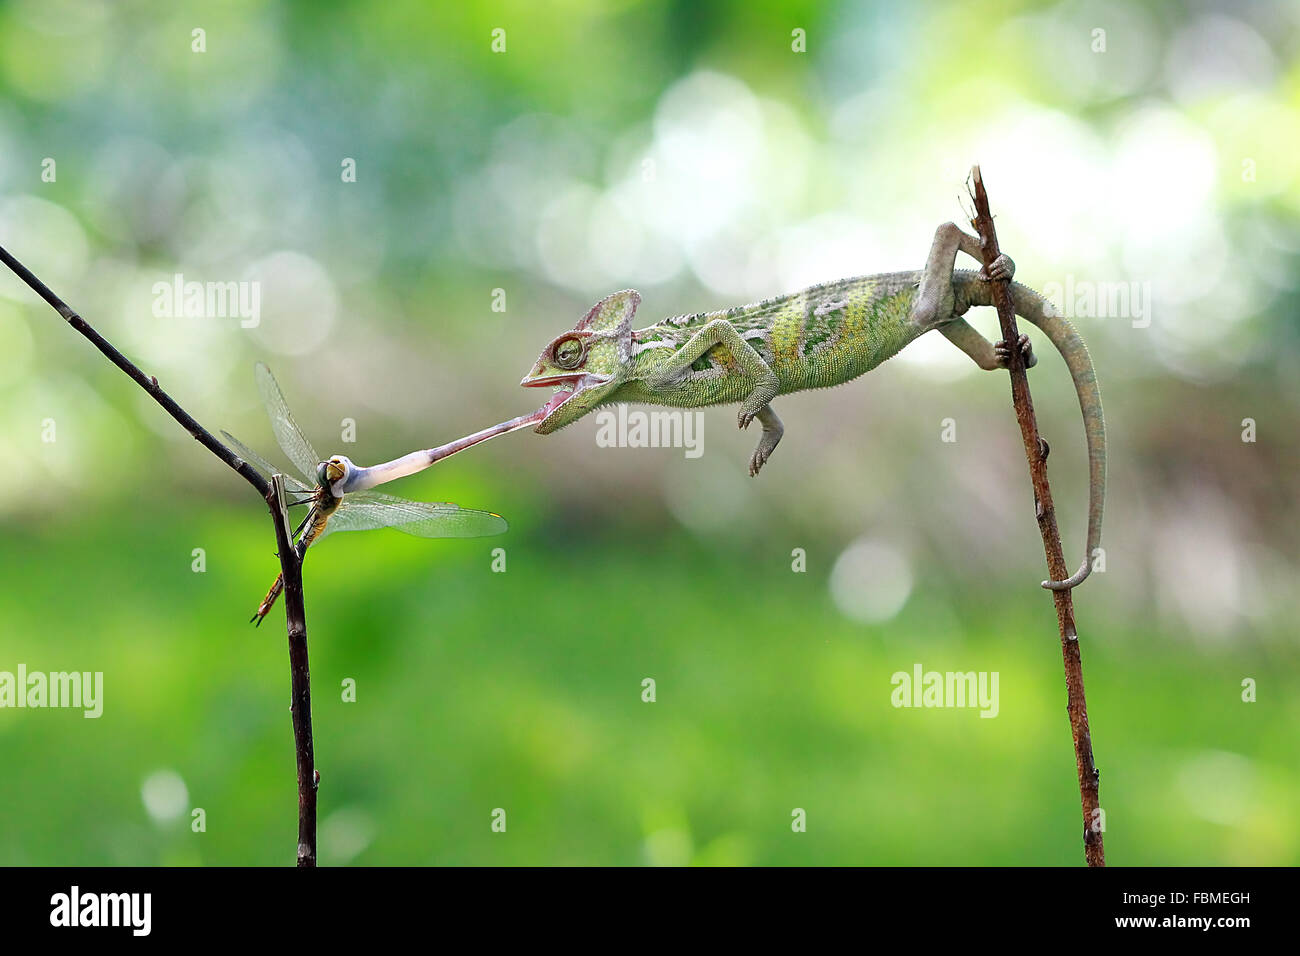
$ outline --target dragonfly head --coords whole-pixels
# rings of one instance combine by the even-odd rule
[[[327,487],[335,497],[342,497],[342,484],[346,483],[347,478],[356,470],[356,466],[346,456],[336,455],[318,464],[316,477],[319,485]]]
[[[614,391],[626,380],[633,362],[631,320],[640,301],[640,294],[630,289],[613,294],[598,302],[575,327],[552,340],[542,352],[531,371],[520,383],[523,387],[554,387],[554,394],[537,412],[542,417],[534,429],[538,434],[548,434],[578,419],[599,405],[610,400]]]

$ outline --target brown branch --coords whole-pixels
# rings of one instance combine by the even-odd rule
[[[266,479],[207,431],[160,387],[156,377],[148,376],[104,338],[5,249],[0,246],[0,260],[59,313],[71,326],[95,345],[104,355],[138,384],[196,439],[221,460],[244,478],[265,498],[270,488]]]
[[[156,377],[147,375],[102,336],[4,248],[0,246],[0,260],[7,266],[115,365],[139,385],[174,419],[219,459],[249,482],[271,506],[283,574],[293,693],[292,709],[299,774],[299,829],[298,866],[316,866],[316,788],[319,778],[315,772],[310,713],[310,694],[300,556],[292,545],[286,545],[289,533],[281,496],[274,491],[279,475],[269,482],[259,472],[211,434],[160,387]],[[311,786],[304,789],[304,780],[311,780]]]
[[[310,678],[301,567],[302,559],[294,545],[284,498],[283,476],[273,474],[267,498],[276,532],[277,550],[281,562],[291,674],[291,711],[295,741],[299,806],[299,838],[297,850],[297,866],[316,867],[316,830],[318,775],[315,769],[311,711]]]
[[[1051,579],[1059,582],[1071,576],[1064,557],[1046,467],[1049,447],[1040,437],[1021,350],[1015,346],[1019,336],[1007,280],[995,280],[990,283],[1004,342],[1009,344],[1010,362],[1009,366],[1013,403],[1022,436],[1036,502],[1036,513]],[[1075,752],[1084,827],[1083,832],[1085,857],[1088,867],[1105,866],[1103,842],[1099,819],[1099,774],[1093,759],[1078,637],[1074,617],[1072,590],[1053,591],[1066,677],[1067,705]],[[978,165],[971,172],[976,215],[972,222],[979,235],[985,267],[990,266],[1000,253],[993,221]]]

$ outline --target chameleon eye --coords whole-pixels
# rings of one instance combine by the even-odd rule
[[[563,369],[570,370],[579,367],[585,357],[586,348],[582,340],[576,336],[569,336],[556,343],[552,350],[552,357],[556,365]]]

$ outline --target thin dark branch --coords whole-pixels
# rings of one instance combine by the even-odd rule
[[[0,260],[50,305],[75,329],[94,344],[109,360],[134,380],[183,427],[210,451],[249,482],[264,499],[268,493],[269,486],[265,478],[206,430],[160,387],[156,377],[148,376],[104,338],[4,248],[0,246]]]
[[[298,783],[299,813],[299,838],[296,863],[300,867],[316,867],[316,831],[318,775],[315,769],[311,709],[310,677],[300,554],[292,543],[289,521],[283,498],[284,489],[282,475],[273,475],[267,499],[276,530],[277,550],[281,562],[291,673],[291,712],[294,730]]]
[[[299,834],[297,860],[299,866],[316,866],[316,793],[319,777],[315,770],[311,722],[309,674],[301,567],[301,555],[291,543],[280,475],[269,481],[205,429],[159,386],[156,377],[146,375],[1,246],[0,259],[74,328],[90,341],[111,361],[135,381],[183,427],[218,458],[248,481],[271,506],[282,570],[291,666],[292,710],[297,757],[299,800]]]
[[[1009,343],[1012,400],[1022,435],[1036,502],[1036,513],[1051,579],[1059,581],[1071,576],[1064,556],[1046,469],[1048,446],[1040,437],[1022,354],[1015,344],[1020,339],[1007,279],[990,282],[1004,342]],[[1084,827],[1083,834],[1086,864],[1091,867],[1105,866],[1102,832],[1099,821],[1099,774],[1093,759],[1079,644],[1074,617],[1072,590],[1053,591],[1066,676],[1068,713],[1074,745]],[[1000,253],[993,221],[978,165],[971,173],[976,214],[972,224],[979,234],[984,264],[989,267]]]

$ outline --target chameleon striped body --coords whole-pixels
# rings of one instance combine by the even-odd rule
[[[843,384],[877,367],[921,335],[936,329],[985,369],[1006,368],[1012,348],[1022,351],[1027,368],[1037,361],[1025,335],[1016,343],[990,343],[961,318],[970,307],[992,305],[991,280],[1005,281],[1015,312],[1041,329],[1063,355],[1079,399],[1088,444],[1090,482],[1088,543],[1084,565],[1067,579],[1043,584],[1059,591],[1075,586],[1087,576],[1100,537],[1105,488],[1106,457],[1104,423],[1095,374],[1088,351],[1072,325],[1041,295],[1011,279],[1015,263],[1001,255],[981,273],[953,269],[958,250],[980,259],[979,240],[947,222],[938,228],[924,269],[839,280],[738,308],[676,316],[634,331],[631,324],[641,297],[632,289],[614,293],[595,305],[573,329],[557,337],[545,348],[521,385],[556,389],[537,414],[536,433],[549,434],[610,403],[643,403],[690,408],[740,402],[739,426],[745,428],[757,419],[763,428],[748,470],[756,476],[780,441],[785,429],[770,403],[777,395]]]
[[[671,317],[632,333],[634,364],[629,381],[609,396],[609,401],[645,402],[676,407],[693,407],[742,401],[754,385],[726,344],[713,345],[672,388],[652,389],[644,380],[708,323],[721,318],[732,324],[778,376],[780,394],[843,384],[871,370],[904,348],[922,331],[908,320],[919,282],[919,272],[906,272],[847,279],[815,286],[797,293],[731,309]]]

